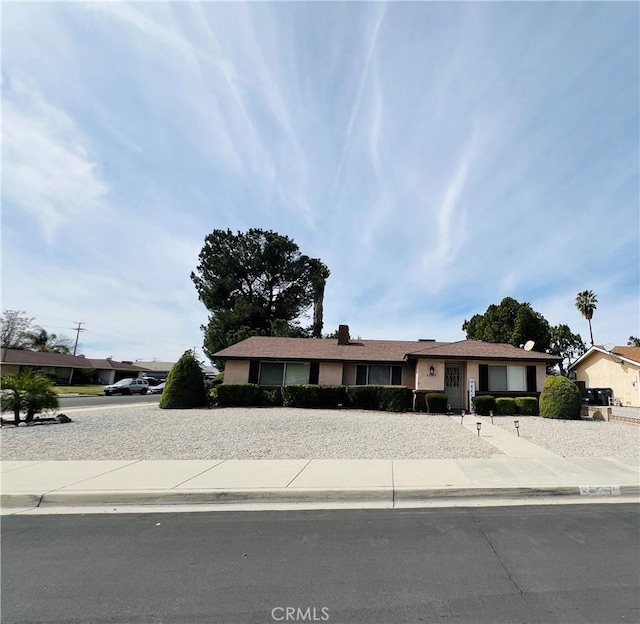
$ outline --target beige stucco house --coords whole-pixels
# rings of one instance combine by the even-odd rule
[[[593,346],[569,367],[570,373],[575,373],[576,380],[584,382],[587,388],[612,388],[614,403],[626,407],[640,407],[640,347],[615,346],[609,352],[604,346]]]
[[[552,355],[517,348],[510,345],[467,340],[457,342],[369,340],[350,339],[348,326],[341,324],[338,339],[311,339],[301,338],[251,337],[214,354],[214,358],[225,361],[224,383],[253,383],[270,388],[294,384],[347,385],[395,385],[404,386],[415,391],[417,409],[422,409],[426,392],[445,392],[453,409],[470,409],[470,399],[472,395],[490,394],[494,396],[539,396],[546,377],[546,363],[555,364],[559,358]]]

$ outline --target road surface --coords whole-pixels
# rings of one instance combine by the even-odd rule
[[[4,517],[2,529],[2,623],[156,623],[171,624],[249,622],[259,624],[278,622],[383,623],[404,622],[509,623],[596,623],[639,622],[640,515],[638,505],[587,505],[501,507],[464,509],[182,513],[30,516]]]

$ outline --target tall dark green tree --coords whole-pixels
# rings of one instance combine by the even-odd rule
[[[549,349],[549,353],[559,356],[563,359],[559,363],[560,374],[566,376],[568,366],[576,359],[586,352],[586,346],[579,334],[573,334],[567,324],[561,324],[556,326],[551,327],[551,344]]]
[[[271,231],[250,228],[246,233],[216,230],[207,236],[199,257],[199,264],[191,276],[201,300],[210,313],[208,325],[204,326],[204,352],[211,360],[215,352],[252,335],[306,336],[312,334],[317,336],[322,326],[322,299],[329,270],[321,261],[301,254],[298,245],[290,238]],[[315,304],[314,322],[311,328],[305,329],[300,324],[300,318]]]
[[[550,346],[551,338],[550,326],[547,320],[539,313],[534,310],[529,303],[521,303],[511,297],[506,297],[497,305],[491,304],[484,314],[476,314],[469,320],[464,321],[462,328],[466,333],[467,339],[481,340],[486,342],[510,344],[518,347],[530,340],[535,342],[534,350],[541,352],[547,352]]]

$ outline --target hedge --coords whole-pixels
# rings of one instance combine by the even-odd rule
[[[261,404],[261,390],[256,384],[223,384],[218,386],[217,393],[218,404],[223,407],[258,406]]]
[[[346,391],[348,399],[348,406],[355,409],[372,410],[376,410],[380,409],[380,399],[379,386],[347,386]]]
[[[288,407],[321,408],[334,409],[347,403],[347,396],[345,386],[326,386],[307,384],[300,385],[282,386],[282,392],[283,406]]]
[[[514,398],[502,397],[496,399],[496,413],[502,415],[512,415],[516,413],[516,403]]]
[[[379,407],[377,408],[383,411],[396,412],[404,412],[412,407],[413,395],[412,391],[405,387],[389,387],[381,386],[379,393]]]
[[[527,415],[538,415],[539,413],[538,402],[537,398],[533,397],[516,397],[515,399],[516,413]]]
[[[443,393],[434,393],[427,393],[425,398],[426,400],[427,408],[429,413],[433,413],[444,414],[447,412],[448,404],[448,395]]]
[[[547,377],[540,398],[540,415],[547,418],[568,419],[580,419],[581,411],[581,399],[580,392],[577,385],[572,381],[563,376]]]
[[[472,402],[476,413],[480,415],[489,415],[490,411],[496,411],[496,401],[494,397],[490,395],[477,395],[473,397]]]

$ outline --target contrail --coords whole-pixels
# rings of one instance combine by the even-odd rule
[[[332,195],[334,194],[340,179],[349,145],[353,127],[360,105],[363,90],[366,80],[371,60],[376,44],[379,32],[386,10],[386,3],[383,2],[369,47],[364,67],[359,84],[355,102],[351,112],[345,140],[339,165],[337,170],[332,189]]]

